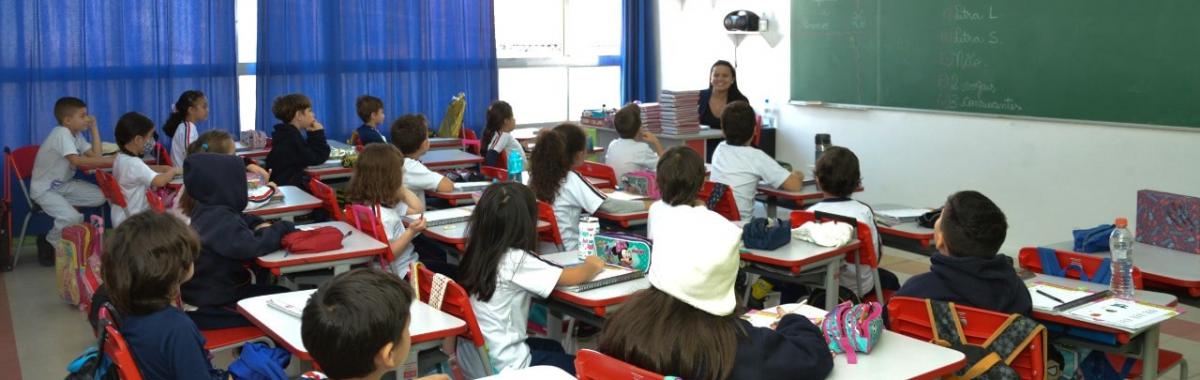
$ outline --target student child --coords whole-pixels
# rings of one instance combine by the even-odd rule
[[[647,131],[642,131],[641,108],[636,104],[630,103],[619,110],[614,117],[614,122],[619,138],[610,142],[606,151],[605,162],[614,168],[617,179],[630,172],[642,170],[655,170],[659,157],[663,152],[663,147],[654,134]]]
[[[689,148],[678,147],[667,151],[659,162],[657,180],[663,198],[650,207],[649,230],[655,243],[653,260],[647,275],[651,287],[635,294],[610,316],[600,334],[597,350],[643,369],[689,379],[823,379],[829,374],[834,364],[822,331],[806,318],[799,315],[784,315],[773,329],[754,327],[738,316],[734,287],[738,271],[741,230],[720,215],[695,202],[704,180],[704,166],[701,157]]]
[[[498,166],[500,160],[505,159],[513,152],[518,152],[523,162],[527,162],[523,146],[510,134],[516,127],[514,115],[511,106],[505,101],[497,100],[490,105],[487,111],[485,128],[483,134],[483,141],[487,142],[487,150],[485,154],[485,166]]]
[[[728,104],[721,116],[722,132],[726,139],[717,146],[712,158],[711,173],[711,181],[728,185],[732,189],[742,220],[751,219],[754,206],[754,197],[760,182],[787,191],[800,191],[803,186],[804,174],[798,171],[789,172],[761,150],[749,145],[754,136],[756,115],[752,107],[744,101],[737,101]]]
[[[361,95],[355,101],[357,114],[363,122],[363,125],[356,129],[355,134],[357,137],[357,144],[365,145],[373,143],[387,143],[386,138],[376,129],[385,121],[385,114],[383,108],[383,103],[380,98],[368,95]]]
[[[874,239],[873,243],[878,256],[882,255],[881,237],[877,229],[873,211],[867,204],[851,199],[850,195],[862,184],[858,158],[853,152],[843,147],[835,146],[828,149],[816,163],[814,171],[815,179],[826,198],[808,208],[809,211],[819,211],[843,216],[852,217],[868,226]],[[854,292],[860,299],[874,289],[874,273],[869,265],[856,265],[847,261],[840,272],[840,285]],[[899,288],[898,278],[889,271],[879,268],[881,285],[885,289],[895,290]]]
[[[311,372],[302,377],[306,379],[354,379],[377,380],[404,362],[411,350],[410,307],[416,298],[413,288],[397,277],[374,269],[357,269],[336,276],[322,286],[312,295],[303,311],[301,321],[301,337],[310,354],[324,373],[320,374]],[[438,374],[417,379],[422,380],[449,380],[448,375]]]
[[[63,227],[83,222],[83,216],[74,207],[98,207],[106,201],[98,186],[85,181],[73,179],[78,166],[105,166],[113,164],[113,158],[102,156],[101,141],[94,117],[88,114],[87,105],[82,100],[72,97],[62,97],[55,102],[54,113],[59,125],[53,128],[38,149],[33,167],[30,188],[30,196],[54,221],[53,226],[44,239],[51,249],[39,249],[38,260],[42,266],[54,265],[54,247],[58,246]],[[88,130],[92,145],[79,133]]]
[[[200,134],[200,136],[187,147],[187,156],[199,153],[213,153],[233,156],[236,152],[236,146],[232,137],[229,133],[222,130],[213,129]],[[186,186],[181,186],[175,194],[175,198],[169,206],[172,212],[177,212],[177,216],[182,217],[185,221],[190,219],[182,209],[192,209],[196,208],[194,199],[186,195]],[[270,180],[270,173],[250,160],[244,159],[246,172],[259,176],[264,185],[275,186]]]
[[[185,214],[191,218],[191,227],[198,233],[202,247],[193,278],[182,286],[182,294],[184,302],[198,309],[188,313],[201,329],[207,329],[248,326],[249,322],[236,311],[236,302],[242,299],[260,295],[282,292],[288,289],[276,286],[252,284],[250,275],[243,264],[249,260],[268,254],[281,248],[281,238],[294,230],[293,223],[285,221],[265,222],[259,217],[242,213],[247,204],[247,188],[243,161],[235,156],[206,153],[191,154],[185,161],[184,183],[189,201],[182,202]]]
[[[224,371],[214,369],[205,346],[205,339],[197,327],[182,310],[171,305],[180,292],[180,286],[192,276],[200,245],[195,233],[175,217],[151,212],[143,212],[127,218],[106,240],[102,259],[104,288],[120,316],[116,316],[120,331],[137,361],[137,367],[145,379],[227,379]]]
[[[326,140],[323,125],[315,119],[310,99],[302,94],[290,94],[276,98],[272,106],[272,112],[281,123],[275,125],[272,135],[273,148],[266,158],[266,167],[271,171],[274,182],[282,186],[290,185],[307,190],[309,178],[304,172],[307,167],[324,163],[329,158],[330,148]],[[307,139],[301,135],[300,129],[307,131]]]
[[[1007,226],[1005,214],[988,198],[977,191],[962,191],[949,196],[934,227],[934,240],[938,252],[931,257],[930,272],[911,277],[895,295],[939,300],[1006,313],[1019,313],[1030,316],[1032,302],[1026,287],[1017,274],[1009,257],[997,253],[1005,240]]]
[[[487,345],[491,364],[500,371],[524,368],[537,365],[552,365],[574,375],[574,356],[566,354],[558,342],[536,338],[528,338],[526,332],[531,296],[548,297],[556,286],[580,284],[593,278],[604,266],[603,260],[591,255],[580,265],[564,269],[544,261],[534,254],[538,240],[536,228],[537,218],[537,206],[532,191],[517,182],[496,183],[485,190],[469,221],[469,236],[458,280],[468,293]]]
[[[403,278],[408,272],[409,265],[418,260],[411,241],[426,228],[424,217],[406,227],[402,220],[405,215],[419,214],[424,212],[423,202],[410,190],[403,186],[403,172],[395,169],[403,166],[404,159],[398,148],[384,143],[373,143],[367,145],[361,153],[345,192],[347,201],[368,205],[376,211],[388,239],[388,243],[396,259],[390,263],[392,272]]]
[[[113,164],[113,175],[119,186],[126,203],[126,208],[116,206],[112,207],[112,226],[119,226],[128,216],[148,210],[149,204],[146,198],[147,188],[165,186],[180,172],[180,168],[165,166],[150,167],[141,158],[146,151],[154,148],[154,123],[147,117],[134,111],[123,115],[118,121],[114,131],[115,140],[120,150]]]
[[[163,130],[171,142],[171,163],[178,168],[182,168],[186,155],[188,145],[197,139],[199,134],[195,123],[206,120],[209,112],[207,99],[201,91],[189,90],[182,93],[172,108],[172,112],[163,125]]]
[[[569,251],[578,250],[578,226],[581,212],[594,213],[601,211],[613,213],[632,213],[646,210],[652,201],[629,201],[608,198],[584,179],[583,176],[573,170],[584,163],[586,154],[585,150],[586,136],[580,127],[569,123],[563,123],[550,130],[543,130],[539,135],[531,159],[531,171],[530,186],[539,200],[550,203],[553,207],[565,250]]]
[[[405,156],[404,169],[405,185],[415,191],[426,191],[447,193],[453,191],[453,183],[446,177],[430,170],[418,159],[429,150],[428,127],[426,118],[420,114],[407,114],[394,121],[390,131],[392,142]]]

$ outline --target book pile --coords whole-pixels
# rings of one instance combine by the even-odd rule
[[[683,91],[663,90],[660,95],[662,132],[666,134],[678,135],[699,133],[700,129],[698,109],[699,97],[699,90]]]
[[[915,222],[924,214],[931,210],[925,209],[917,209],[899,209],[877,210],[875,212],[875,217],[877,221],[888,226],[893,226],[906,223],[911,223]]]
[[[647,131],[656,134],[662,132],[662,106],[656,102],[654,103],[643,103],[639,104],[641,113],[642,128]]]

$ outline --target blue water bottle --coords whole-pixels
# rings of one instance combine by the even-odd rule
[[[509,156],[507,162],[508,177],[510,181],[521,183],[523,183],[522,178],[523,166],[524,168],[523,158],[519,150],[511,149],[509,152]]]

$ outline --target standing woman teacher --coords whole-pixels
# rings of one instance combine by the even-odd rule
[[[699,97],[698,112],[700,116],[700,124],[709,126],[715,129],[721,129],[721,121],[720,117],[727,104],[736,101],[749,101],[738,89],[736,81],[736,70],[728,61],[718,60],[710,68],[709,88],[702,90]],[[706,162],[710,162],[714,151],[721,140],[717,139],[706,140]]]

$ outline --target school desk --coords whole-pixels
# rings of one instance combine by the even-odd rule
[[[445,200],[449,205],[454,207],[473,204],[475,201],[473,197],[473,192],[445,192],[447,193],[432,191],[426,191],[424,196]]]
[[[431,170],[435,171],[462,168],[468,168],[476,166],[484,161],[483,157],[459,150],[430,150],[420,157],[419,161]]]
[[[310,166],[305,169],[305,173],[311,177],[316,178],[324,182],[332,179],[349,178],[353,172],[353,168],[349,168],[343,167],[340,158],[330,159],[321,164]]]
[[[1094,331],[1111,334],[1115,336],[1119,346],[1111,346],[1069,336],[1056,339],[1056,342],[1065,342],[1076,346],[1110,352],[1115,352],[1142,360],[1142,379],[1154,379],[1158,377],[1159,355],[1160,323],[1132,331],[1125,331],[1068,317],[1066,313],[1034,309],[1033,318],[1042,321]],[[1073,279],[1042,274],[1037,274],[1024,282],[1029,286],[1039,282],[1063,286],[1070,288],[1084,288],[1090,291],[1100,291],[1109,289],[1109,285],[1081,281]],[[1167,307],[1174,307],[1178,301],[1174,295],[1143,290],[1136,290],[1135,295],[1136,301]]]
[[[624,282],[580,292],[564,290],[556,288],[546,301],[548,307],[574,317],[583,322],[599,327],[603,325],[604,318],[608,315],[609,309],[627,300],[633,293],[650,287],[649,279],[643,278]],[[561,265],[572,265],[580,263],[578,256],[578,251],[571,251],[540,255],[544,260]]]
[[[81,165],[76,168],[86,174],[93,175],[96,169],[111,173],[113,169],[113,162],[109,162],[104,164],[98,165]],[[157,161],[153,157],[147,156],[142,158],[143,162],[149,165],[157,165]],[[115,161],[115,155],[104,156],[107,157],[113,157]]]
[[[422,234],[430,239],[453,246],[460,252],[465,252],[466,234],[468,222],[459,222],[450,224],[428,227]],[[551,226],[548,221],[538,220],[537,227],[538,232],[544,232],[549,230]]]
[[[625,213],[611,213],[599,210],[593,215],[599,219],[616,223],[623,228],[627,229],[633,226],[643,225],[647,223],[648,217],[648,210]],[[644,199],[645,197],[621,191],[626,195],[619,199]],[[614,194],[619,192],[614,192]]]
[[[917,241],[921,247],[929,247],[933,238],[933,228],[922,227],[915,222],[907,222],[889,226],[881,223],[876,223],[878,231],[882,235]],[[912,209],[912,207],[894,204],[878,204],[871,207],[876,210]]]
[[[706,153],[706,141],[711,140],[724,139],[722,131],[718,129],[712,129],[702,125],[698,133],[676,135],[665,133],[655,133],[655,135],[663,146],[664,150],[679,146],[689,146],[704,158]],[[607,147],[611,141],[620,138],[615,128],[607,127],[583,126],[585,128],[591,128],[597,130],[594,146],[599,147]]]
[[[584,176],[584,178],[588,183],[597,188],[604,189],[606,188],[610,189],[615,188],[615,184],[613,184],[608,180],[596,177]]]
[[[266,268],[276,275],[330,268],[337,274],[348,271],[352,265],[365,263],[381,255],[389,249],[388,245],[373,238],[367,234],[343,222],[325,222],[301,226],[302,229],[330,226],[336,227],[344,233],[351,233],[342,239],[342,249],[318,253],[292,254],[282,249],[258,258],[256,262],[261,267]]]
[[[461,150],[463,147],[463,143],[462,139],[456,138],[437,137],[429,138],[430,144],[430,150],[443,150],[447,149],[456,150]]]
[[[313,361],[304,345],[301,334],[301,320],[267,305],[267,301],[272,297],[281,296],[277,294],[244,299],[238,302],[238,312],[245,317],[293,355],[305,361]],[[442,338],[463,334],[467,331],[466,323],[460,319],[436,309],[422,302],[414,301],[409,308],[411,321],[409,327],[413,346],[407,361],[415,364],[418,352],[440,346]],[[311,295],[316,289],[299,291],[294,293]]]
[[[313,210],[321,207],[323,202],[300,188],[293,186],[281,186],[276,189],[283,194],[283,199],[273,199],[265,205],[253,210],[245,211],[246,214],[255,215],[267,219],[281,219],[290,221],[296,216],[306,215]]]
[[[823,283],[825,289],[832,290],[838,289],[838,275],[846,254],[857,251],[860,245],[859,241],[855,240],[841,247],[822,247],[806,241],[791,239],[788,244],[777,249],[769,251],[750,249],[743,249],[740,255],[741,260],[750,264],[743,268],[746,272],[791,283],[799,283],[799,278],[820,275],[824,277]],[[837,303],[837,291],[826,291],[824,303],[826,310],[832,310]],[[818,271],[823,266],[825,271]]]
[[[766,196],[766,209],[767,217],[776,217],[777,208],[779,201],[784,200],[792,201],[798,205],[803,205],[805,202],[823,199],[827,196],[818,188],[813,180],[810,178],[804,181],[803,186],[800,191],[788,191],[763,185],[760,185],[757,189],[759,194]],[[854,192],[860,192],[864,190],[861,186]]]
[[[1200,297],[1200,254],[1189,253],[1137,242],[1135,242],[1133,248],[1133,262],[1142,272],[1144,281],[1151,283],[1186,289],[1191,297]],[[1074,251],[1074,242],[1068,241],[1052,244],[1045,247],[1068,251]],[[1086,254],[1104,257],[1111,257],[1109,251]]]
[[[246,146],[239,142],[235,142],[235,154],[238,156],[248,158],[258,158],[267,156],[271,150],[268,148],[250,148]]]
[[[848,364],[845,354],[839,354],[833,358],[834,368],[826,379],[937,379],[954,373],[965,365],[965,355],[958,351],[920,340],[887,330],[883,330],[881,337],[870,353],[857,353],[857,364]],[[811,305],[803,305],[808,310],[803,314],[818,315],[825,312]]]
[[[559,368],[545,365],[533,366],[521,369],[505,371],[503,373],[482,378],[479,380],[524,380],[528,379],[549,380],[575,380],[576,378]]]

